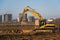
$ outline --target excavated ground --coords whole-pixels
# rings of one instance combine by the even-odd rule
[[[54,33],[41,33],[33,35],[7,35],[9,34],[5,35],[0,35],[0,40],[60,40],[60,29],[58,32]],[[56,27],[60,28],[60,21],[56,22],[55,21]]]
[[[43,34],[44,33],[32,35],[0,35],[0,40],[60,40],[60,32],[56,33],[52,33],[48,34],[49,33]]]

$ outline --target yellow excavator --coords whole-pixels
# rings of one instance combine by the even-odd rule
[[[46,19],[45,21],[42,16],[37,12],[28,6],[26,6],[23,11],[22,14],[22,16],[20,20],[20,25],[21,23],[23,18],[26,13],[26,12],[30,12],[31,13],[35,16],[40,20],[39,23],[40,24],[35,26],[35,30],[33,31],[38,31],[38,29],[40,33],[42,29],[43,32],[48,32],[48,30],[51,31],[55,28],[55,25],[50,23],[46,23]],[[29,8],[30,8],[30,9],[29,10]]]

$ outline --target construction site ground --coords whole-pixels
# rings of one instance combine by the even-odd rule
[[[19,34],[15,35],[13,34],[13,35],[8,35],[7,33],[6,35],[2,35],[0,34],[0,40],[60,40],[60,29],[58,29],[58,31],[54,33],[38,33],[33,35],[26,35],[24,34],[24,35],[19,35]],[[5,29],[6,28],[7,29],[8,27],[6,27],[5,25],[0,25],[1,26],[0,29]],[[60,28],[60,20],[58,24],[57,22],[55,23],[56,24],[56,27]],[[13,29],[20,29],[20,27],[15,27],[13,24],[14,27],[10,27],[9,29],[13,28]],[[2,26],[4,26],[3,28]],[[17,25],[17,24],[16,24]],[[15,28],[14,28],[15,27]],[[29,28],[29,27],[28,27]],[[32,28],[32,27],[31,27]]]
[[[0,35],[0,40],[60,40],[60,32],[56,33],[52,33],[48,34],[49,33],[43,34],[44,33],[32,35]]]

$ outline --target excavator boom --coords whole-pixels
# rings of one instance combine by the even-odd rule
[[[22,19],[26,13],[26,12],[30,12],[31,13],[35,16],[37,16],[38,19],[41,20],[43,19],[41,15],[37,12],[35,11],[31,8],[33,10],[28,9],[31,7],[27,6],[26,6],[23,11],[22,14],[22,16],[20,21],[21,23]]]

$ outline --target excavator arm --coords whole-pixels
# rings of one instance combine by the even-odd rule
[[[30,12],[31,13],[35,16],[37,16],[38,19],[42,20],[43,19],[41,15],[37,12],[32,9],[30,10],[29,8],[31,7],[27,6],[26,6],[23,11],[22,14],[22,16],[20,21],[21,23],[22,19],[26,13],[26,12]]]

